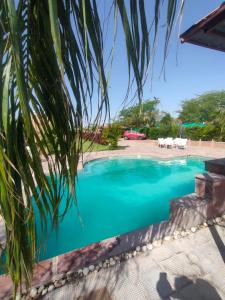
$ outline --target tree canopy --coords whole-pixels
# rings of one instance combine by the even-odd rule
[[[152,100],[148,100],[142,101],[142,103],[131,106],[127,108],[122,109],[119,114],[119,119],[122,124],[128,127],[137,127],[150,126],[154,126],[156,122],[158,114],[158,110],[157,107],[160,102],[159,99],[155,98]]]
[[[183,101],[181,106],[181,110],[179,112],[179,117],[182,121],[183,123],[206,122],[210,122],[214,120],[217,115],[217,114],[220,109],[225,107],[225,91],[213,91],[211,92],[207,92],[192,99]]]

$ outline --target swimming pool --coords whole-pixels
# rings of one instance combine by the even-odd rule
[[[40,253],[39,260],[46,259],[87,245],[101,240],[168,219],[169,213],[169,204],[171,199],[190,193],[194,191],[194,175],[204,170],[203,158],[191,157],[187,158],[179,158],[168,160],[164,160],[137,158],[124,158],[102,159],[87,163],[83,170],[79,172],[77,186],[77,196],[79,209],[81,220],[79,220],[76,207],[74,203],[60,224],[57,232],[53,232],[49,227],[47,238]],[[37,223],[37,231],[41,227]]]

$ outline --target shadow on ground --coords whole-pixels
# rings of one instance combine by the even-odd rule
[[[216,289],[208,282],[206,280],[200,279],[193,280],[185,276],[176,277],[174,283],[174,289],[170,284],[167,277],[167,273],[161,272],[156,288],[159,295],[161,299],[166,300],[174,299],[179,300],[222,300]]]
[[[211,226],[210,228],[209,226],[209,229],[211,233],[218,250],[224,263],[225,263],[225,246],[215,226]]]

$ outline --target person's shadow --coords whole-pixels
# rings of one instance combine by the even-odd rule
[[[214,287],[210,285],[207,281],[202,279],[198,279],[194,281],[185,276],[182,276],[175,278],[175,288],[173,289],[170,284],[167,278],[167,274],[163,271],[160,275],[156,288],[161,299],[165,299],[170,300],[174,299],[185,300],[222,300],[222,299]]]

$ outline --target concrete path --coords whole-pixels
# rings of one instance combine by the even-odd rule
[[[169,158],[185,156],[199,156],[211,158],[221,158],[225,156],[225,149],[222,148],[210,147],[188,146],[186,149],[179,149],[175,148],[169,149],[165,148],[161,148],[157,146],[157,141],[145,140],[125,140],[121,139],[119,142],[120,150],[104,151],[85,153],[83,157],[83,163],[94,159],[110,157],[119,156],[138,156],[158,158],[166,159]],[[81,169],[82,167],[82,161],[81,159],[78,168]]]
[[[150,300],[167,299],[173,300],[177,299],[184,300],[220,300],[225,299],[225,224],[202,229],[184,238],[167,242],[161,246],[150,251],[141,254],[109,269],[102,269],[98,272],[93,272],[79,282],[75,282],[55,290],[44,296],[43,300],[102,300]]]
[[[84,164],[87,162],[95,159],[112,157],[119,156],[132,156],[137,157],[137,156],[157,158],[166,159],[175,157],[190,156],[199,156],[211,158],[221,158],[225,156],[225,149],[222,147],[211,147],[189,146],[185,149],[179,149],[175,148],[169,149],[165,148],[161,148],[157,146],[157,141],[147,140],[125,140],[121,139],[119,142],[120,149],[116,150],[106,151],[90,152],[84,153],[83,158],[81,157],[78,165],[78,169],[82,169]],[[48,172],[48,167],[47,162],[43,159],[43,167],[46,173]]]

